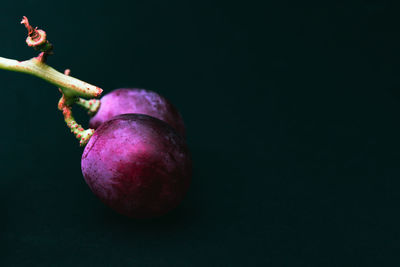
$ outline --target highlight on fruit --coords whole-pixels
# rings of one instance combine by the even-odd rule
[[[48,41],[46,32],[30,25],[28,18],[24,16],[21,22],[27,30],[28,34],[26,41],[27,45],[40,52],[37,56],[27,60],[21,61],[0,57],[0,69],[24,73],[36,76],[56,86],[61,94],[58,104],[58,109],[62,112],[65,123],[84,149],[81,160],[81,168],[84,179],[91,190],[103,203],[115,211],[123,215],[134,218],[149,218],[161,216],[178,206],[183,199],[188,190],[192,173],[192,162],[185,138],[186,133],[184,123],[181,115],[175,107],[165,98],[153,91],[135,88],[120,88],[112,91],[98,99],[103,92],[101,88],[70,76],[71,72],[68,68],[62,73],[46,64],[48,57],[53,54],[53,45]],[[75,104],[87,110],[90,117],[89,129],[85,129],[73,117],[72,108]]]

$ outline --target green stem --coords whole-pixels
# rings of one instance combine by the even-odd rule
[[[96,114],[100,107],[101,103],[101,101],[97,99],[94,99],[86,100],[82,98],[78,98],[78,99],[75,103],[81,106],[87,110],[88,110],[88,114],[91,116],[93,116]]]
[[[100,105],[99,100],[89,100],[87,102],[79,97],[92,98],[99,97],[103,90],[98,87],[69,76],[70,70],[66,70],[64,75],[44,63],[48,55],[52,54],[53,46],[48,42],[45,31],[32,27],[29,23],[28,19],[24,16],[21,22],[26,27],[28,34],[26,41],[29,46],[42,52],[37,57],[27,60],[21,62],[16,60],[0,57],[0,69],[30,74],[43,79],[52,84],[58,86],[62,96],[58,104],[58,108],[63,112],[65,122],[71,130],[80,141],[80,145],[84,147],[94,132],[93,128],[85,130],[82,126],[77,123],[72,115],[72,110],[71,105],[76,102],[89,108],[89,113],[96,113]]]
[[[80,146],[85,146],[94,132],[94,130],[93,129],[89,129],[85,130],[81,125],[77,123],[72,114],[72,109],[71,107],[72,103],[76,101],[76,97],[69,97],[63,94],[58,104],[58,108],[63,112],[65,122],[70,129],[71,131],[80,142]]]
[[[61,88],[66,95],[71,96],[78,96],[82,97],[91,98],[97,97],[104,91],[100,88],[67,75],[61,73],[44,63],[43,63],[36,58],[24,61],[19,61],[2,57],[0,57],[0,69],[2,69],[19,72],[30,74],[36,76],[45,80]]]

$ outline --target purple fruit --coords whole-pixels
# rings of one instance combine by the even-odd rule
[[[154,92],[142,89],[136,89],[125,88],[121,89],[117,89],[105,95],[101,99],[101,103],[100,108],[95,116],[90,120],[89,124],[90,128],[96,129],[98,127],[104,122],[117,115],[133,113],[148,115],[159,119],[166,122],[172,126],[177,132],[183,136],[185,136],[185,127],[181,116],[175,107],[165,99],[165,98]]]
[[[184,139],[171,128],[167,123],[150,116],[138,114],[124,114],[113,118],[105,122],[97,129],[84,150],[81,162],[82,172],[86,182],[97,197],[107,205],[119,213],[130,217],[145,218],[160,216],[174,208],[180,203],[188,189],[191,178],[191,159]]]

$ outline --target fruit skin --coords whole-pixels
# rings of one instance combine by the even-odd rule
[[[143,89],[129,88],[120,88],[122,89],[117,89],[105,95],[101,99],[101,104],[99,109],[95,116],[89,121],[89,127],[95,129],[101,125],[104,122],[115,116],[122,114],[135,113],[148,115],[157,118],[170,124],[177,132],[183,136],[185,136],[185,129],[183,120],[177,109],[166,99],[155,92]]]
[[[184,139],[171,128],[167,123],[150,116],[139,114],[123,114],[115,117],[102,124],[95,132],[86,146],[82,156],[81,165],[83,175],[86,182],[97,197],[107,205],[119,213],[133,218],[148,218],[160,216],[174,208],[180,203],[187,191],[190,183],[192,165],[190,155]]]

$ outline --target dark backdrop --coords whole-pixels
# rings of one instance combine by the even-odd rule
[[[71,68],[73,76],[104,88],[106,93],[118,87],[140,87],[157,91],[177,106],[185,119],[189,144],[194,160],[193,183],[183,204],[165,217],[148,221],[131,220],[116,214],[96,199],[83,180],[80,168],[81,147],[67,129],[57,108],[58,90],[40,79],[22,74],[0,71],[1,106],[0,157],[0,265],[5,266],[372,266],[399,266],[400,146],[400,67],[399,8],[388,1],[259,1],[265,3],[221,1],[116,1],[2,1],[0,9],[1,56],[22,60],[36,55],[24,42],[27,33],[19,23],[24,14],[32,23],[46,30],[56,52],[47,63],[59,70]],[[80,122],[88,122],[85,114],[75,107]]]

